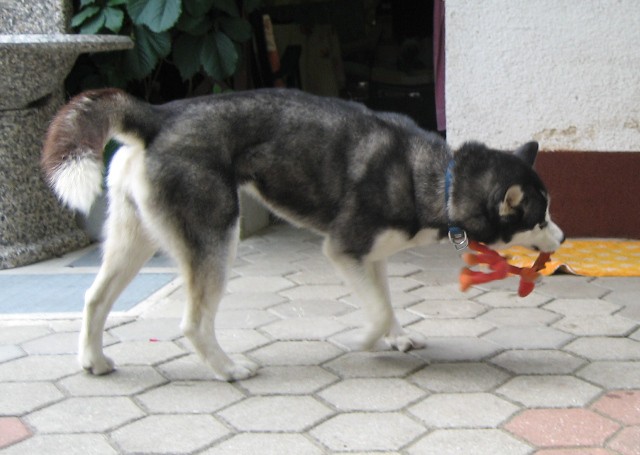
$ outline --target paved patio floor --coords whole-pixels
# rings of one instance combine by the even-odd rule
[[[388,262],[393,299],[401,323],[428,338],[428,348],[406,354],[391,351],[351,352],[344,343],[362,323],[358,304],[320,253],[320,240],[312,234],[286,226],[277,226],[242,242],[217,323],[222,346],[235,355],[245,355],[262,366],[257,377],[233,383],[218,382],[196,357],[178,327],[185,293],[170,261],[147,266],[143,273],[170,278],[143,289],[144,301],[111,314],[105,339],[106,351],[116,362],[117,372],[97,378],[80,371],[75,358],[80,314],[54,306],[35,314],[24,299],[24,315],[14,308],[0,316],[0,451],[4,454],[301,454],[350,453],[502,455],[640,455],[640,279],[594,279],[562,275],[546,278],[527,299],[515,297],[516,281],[509,280],[465,293],[457,291],[457,275],[462,262],[449,245],[434,245],[397,254]],[[38,276],[95,273],[97,261],[77,261],[95,253],[89,250],[30,267],[0,273],[1,279],[19,278],[30,288]],[[57,288],[41,284],[39,293],[57,295]]]

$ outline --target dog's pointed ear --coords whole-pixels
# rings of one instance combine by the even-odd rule
[[[525,144],[520,147],[514,152],[515,156],[519,157],[526,163],[533,167],[539,148],[538,142],[532,141]]]
[[[522,187],[518,185],[513,185],[508,188],[502,201],[499,206],[499,215],[502,217],[506,217],[514,213],[516,208],[520,205],[524,197],[524,193]]]

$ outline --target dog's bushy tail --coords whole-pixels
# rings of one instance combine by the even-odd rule
[[[71,208],[87,213],[96,198],[102,191],[104,166],[103,161],[103,150],[109,139],[122,130],[122,119],[135,100],[123,91],[116,89],[102,89],[84,92],[70,100],[68,104],[61,108],[52,121],[46,135],[43,148],[41,163],[46,179],[60,199]]]

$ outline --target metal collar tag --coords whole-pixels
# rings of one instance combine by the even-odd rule
[[[453,245],[456,250],[459,251],[464,249],[468,247],[469,242],[467,234],[464,230],[457,228],[450,228],[448,232],[448,236],[450,241]]]

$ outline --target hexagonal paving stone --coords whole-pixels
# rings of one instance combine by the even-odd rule
[[[354,352],[346,354],[325,364],[326,368],[334,372],[343,378],[364,377],[403,377],[425,364],[421,360],[407,354],[393,351],[395,352]]]
[[[186,351],[178,347],[174,342],[166,341],[159,341],[142,340],[138,341],[121,342],[105,348],[105,354],[115,360],[119,366],[126,365],[154,365],[184,355]]]
[[[392,292],[390,296],[391,304],[394,309],[400,309],[409,307],[418,303],[423,300],[406,293],[394,293]],[[353,295],[349,295],[344,297],[340,298],[340,301],[344,302],[358,309],[362,308],[362,303],[359,297]]]
[[[546,277],[541,286],[537,287],[537,292],[544,295],[548,295],[555,298],[582,299],[597,299],[602,297],[609,292],[608,290],[588,282],[587,278],[575,276],[554,276],[550,277]]]
[[[408,380],[418,385],[427,390],[434,392],[479,392],[490,391],[507,380],[509,375],[491,366],[484,363],[473,363],[466,362],[462,363],[451,363],[435,364],[427,366],[409,377]]]
[[[518,374],[569,374],[576,370],[586,362],[565,352],[553,350],[514,350],[504,352],[492,359],[491,362],[501,367]]]
[[[616,313],[616,315],[624,317],[640,323],[640,302],[636,301],[632,303],[627,303],[620,312]],[[637,293],[633,293],[635,295],[628,297],[637,299]]]
[[[0,363],[26,356],[26,352],[19,347],[20,346],[14,345],[2,345],[0,348]]]
[[[31,355],[58,354],[76,354],[78,351],[78,332],[62,332],[51,334],[26,342],[21,345],[24,350]],[[103,339],[103,345],[106,346],[118,341],[107,333],[105,333]]]
[[[245,277],[260,276],[286,276],[296,272],[300,269],[297,266],[288,262],[278,262],[271,260],[273,261],[261,261],[254,263],[246,263],[238,266],[234,266],[233,270],[240,275]]]
[[[493,324],[477,319],[446,319],[430,320],[426,319],[411,325],[410,329],[429,337],[477,337],[488,332],[494,328]]]
[[[329,267],[313,268],[313,267],[309,270],[305,269],[290,275],[287,275],[287,279],[299,285],[339,285],[343,284],[343,280],[338,275],[334,269]]]
[[[487,307],[477,303],[467,300],[452,301],[440,300],[429,300],[409,307],[408,310],[426,318],[444,318],[448,319],[455,318],[473,318],[487,311]]]
[[[394,309],[400,309],[409,307],[413,305],[422,301],[422,299],[418,298],[407,293],[402,293],[392,292],[390,297],[391,301],[391,304]],[[361,301],[357,298],[349,296],[341,299],[341,300],[354,306],[361,309]]]
[[[345,329],[345,325],[336,320],[328,318],[296,318],[294,319],[286,319],[274,322],[261,328],[261,330],[274,338],[278,340],[324,340],[332,335]]]
[[[402,379],[384,378],[359,378],[344,380],[322,391],[318,395],[342,411],[394,411],[402,408],[425,395],[424,391]]]
[[[529,307],[537,307],[549,301],[550,297],[536,293],[533,293],[524,298],[519,297],[515,291],[493,291],[476,297],[474,300],[482,304],[494,307],[512,307],[516,308]]]
[[[496,326],[521,326],[525,325],[544,326],[560,319],[561,316],[552,312],[537,308],[498,308],[489,311],[480,316],[479,318]]]
[[[232,310],[220,311],[216,316],[215,327],[222,329],[254,329],[261,326],[278,319],[276,316],[265,310],[260,310],[251,309],[247,310]]]
[[[94,376],[83,372],[67,378],[60,381],[60,385],[72,395],[77,396],[104,396],[121,395],[126,396],[135,394],[168,381],[151,367],[147,366],[128,366],[117,369],[113,373],[102,376]]]
[[[139,318],[133,322],[116,327],[108,332],[115,337],[123,341],[140,340],[150,340],[169,341],[174,340],[182,336],[179,318],[153,318],[147,319]]]
[[[348,295],[352,292],[347,286],[341,285],[302,285],[294,288],[279,292],[279,294],[292,300],[303,300],[336,299]]]
[[[638,305],[638,295],[635,289],[625,289],[627,290],[616,290],[608,294],[601,299],[621,306]],[[639,286],[636,288],[640,288],[640,284]]]
[[[425,431],[423,427],[401,413],[350,413],[339,415],[321,424],[312,430],[310,434],[330,449],[336,451],[383,451],[398,450],[413,440]]]
[[[353,311],[339,317],[338,320],[347,326],[361,328],[367,324],[367,317],[362,309],[353,310]],[[399,324],[404,327],[421,320],[422,318],[416,314],[400,308],[395,308],[394,313]]]
[[[52,355],[50,356],[37,356],[23,357],[0,364],[0,381],[13,381],[20,382],[56,380],[75,373],[80,369],[75,355]]]
[[[46,382],[22,383],[0,383],[0,414],[17,416],[22,415],[49,404],[60,400],[65,396],[53,384]]]
[[[599,277],[592,281],[592,284],[614,291],[637,291],[640,287],[640,278],[636,277]]]
[[[297,454],[304,455],[323,455],[325,452],[302,435],[298,434],[249,433],[243,433],[235,436],[219,444],[212,448],[201,453],[201,455],[210,455],[249,454],[272,455]]]
[[[534,409],[524,411],[505,425],[505,429],[539,447],[577,447],[602,446],[605,440],[619,429],[620,425],[591,411],[583,409]]]
[[[409,294],[421,299],[422,300],[446,300],[450,301],[457,300],[469,300],[483,293],[480,289],[472,288],[465,292],[460,291],[459,286],[457,283],[450,282],[449,284],[438,286],[425,286],[416,290],[409,292]],[[455,276],[454,278],[450,281],[455,281]]]
[[[490,393],[468,393],[462,394],[456,393],[454,394],[436,394],[428,397],[419,403],[409,408],[409,412],[421,420],[427,427],[434,428],[495,428],[520,409],[516,406]]]
[[[258,375],[238,383],[252,395],[279,394],[310,394],[318,390],[323,387],[336,381],[338,377],[317,366],[270,366],[261,368]]]
[[[497,393],[528,407],[569,407],[582,406],[588,403],[602,391],[598,388],[572,376],[519,376],[512,379],[497,389]]]
[[[422,269],[414,264],[409,263],[405,262],[399,262],[395,260],[390,260],[387,264],[387,273],[389,277],[408,277],[421,271]]]
[[[515,276],[509,276],[506,278],[501,280],[491,281],[487,283],[479,284],[472,287],[472,289],[476,289],[482,293],[505,292],[513,293],[519,287],[518,280]]]
[[[218,413],[224,419],[240,431],[279,432],[300,432],[312,426],[333,413],[330,409],[310,396],[270,396],[266,397],[251,397],[229,407]]]
[[[0,417],[0,450],[6,447],[29,437],[31,433],[21,420],[15,417]]]
[[[319,365],[342,354],[344,352],[332,344],[324,341],[278,341],[258,349],[250,353],[249,356],[263,365],[277,366],[292,365]]]
[[[617,315],[611,316],[568,316],[553,324],[554,327],[569,333],[581,336],[623,336],[629,334],[638,326],[637,322],[631,320]]]
[[[225,426],[209,415],[157,415],[149,416],[125,426],[113,432],[111,437],[126,453],[158,453],[158,448],[163,453],[181,454],[190,453],[198,449],[202,448],[227,435],[229,431]]]
[[[613,303],[598,299],[557,299],[548,304],[544,305],[544,308],[551,311],[568,316],[605,316],[610,315],[619,310],[622,307]]]
[[[481,337],[485,340],[490,341],[508,349],[546,349],[559,348],[575,337],[569,334],[556,329],[544,326],[535,326],[531,327],[523,326],[507,326],[500,327]]]
[[[328,317],[340,315],[348,312],[353,311],[353,307],[344,303],[338,301],[327,299],[320,299],[316,300],[311,299],[307,300],[298,300],[277,305],[269,310],[281,318],[321,317]]]
[[[564,350],[572,352],[592,360],[640,360],[640,342],[628,338],[606,337],[586,337],[575,340],[563,348]]]
[[[212,369],[205,364],[197,355],[193,354],[170,361],[155,367],[166,377],[172,381],[199,381],[218,380]]]
[[[86,397],[84,398],[71,398],[35,412],[26,417],[26,421],[40,433],[63,433],[104,432],[130,421],[141,417],[145,414],[128,398],[122,397]]]
[[[459,272],[461,266],[453,267],[434,268],[429,264],[430,267],[421,272],[411,275],[412,278],[429,287],[436,287],[450,284],[455,278]]]
[[[424,285],[422,283],[411,278],[406,277],[388,276],[388,280],[389,288],[392,293],[398,293],[407,292],[418,289]]]
[[[640,362],[610,361],[596,361],[589,364],[576,373],[580,377],[609,389],[616,388],[624,389],[631,388],[640,388]]]
[[[593,404],[591,408],[601,413],[627,425],[640,425],[640,390],[620,390],[608,392],[604,395]]]
[[[8,345],[13,344],[17,345],[46,335],[51,333],[51,329],[43,325],[0,325],[0,345]]]
[[[277,292],[296,286],[293,282],[281,277],[269,276],[252,276],[250,277],[240,277],[233,279],[228,282],[227,289],[228,293],[244,293],[267,292]]]
[[[261,333],[255,330],[249,329],[217,329],[216,334],[219,344],[226,353],[243,353],[265,345],[271,342],[271,339],[265,336]],[[188,341],[186,344],[191,348],[191,352],[194,352],[191,345]]]
[[[411,446],[408,450],[409,455],[444,455],[467,454],[516,455],[525,455],[531,453],[531,447],[499,430],[493,429],[440,429],[429,434]]]
[[[47,454],[86,455],[88,454],[97,455],[117,455],[119,452],[109,445],[104,435],[100,434],[64,434],[42,435],[39,434],[19,443],[7,448],[2,451],[2,455]]]
[[[634,455],[638,454],[638,450],[640,438],[640,426],[636,426],[632,427],[628,427],[623,429],[616,435],[612,439],[607,445],[610,448],[617,451],[622,455]]]
[[[221,311],[228,310],[255,309],[265,309],[286,301],[288,300],[274,292],[254,292],[252,293],[226,294],[223,298],[220,305]]]
[[[441,361],[445,362],[466,361],[478,361],[494,355],[503,349],[499,345],[474,337],[428,337],[426,348],[415,352],[412,354],[430,362]]]
[[[217,381],[177,381],[149,391],[137,396],[136,400],[152,413],[212,413],[244,398],[244,394],[237,389],[235,385],[229,383]]]
[[[537,450],[534,455],[614,455],[610,450],[602,448],[586,448],[581,447],[581,448],[552,449],[547,449]]]

